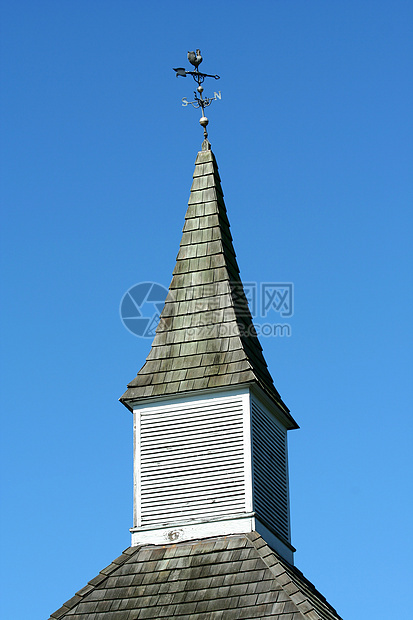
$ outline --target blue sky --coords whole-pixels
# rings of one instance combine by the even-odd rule
[[[294,282],[295,306],[290,338],[262,338],[264,353],[276,385],[302,429],[290,433],[290,475],[293,543],[297,549],[296,564],[346,619],[405,618],[410,605],[412,541],[411,481],[412,197],[412,7],[411,2],[291,0],[207,3],[118,1],[1,2],[2,42],[1,94],[2,154],[2,494],[1,529],[3,550],[1,603],[3,618],[42,620],[129,546],[132,520],[132,418],[117,400],[148,354],[150,341],[134,337],[119,321],[119,300],[132,285],[147,280],[169,285],[179,243],[196,154],[203,138],[196,111],[179,103],[194,92],[190,79],[176,79],[171,67],[187,65],[186,50],[199,47],[204,55],[203,70],[221,75],[221,81],[206,85],[205,95],[219,88],[223,97],[208,109],[210,141],[217,158],[242,278],[247,282]]]

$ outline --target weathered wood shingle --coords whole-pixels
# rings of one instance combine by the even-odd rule
[[[156,396],[173,394],[214,387],[226,387],[255,382],[279,405],[290,419],[292,429],[296,426],[274,385],[257,338],[240,277],[215,158],[211,150],[202,150],[197,156],[190,197],[179,251],[169,291],[152,346],[145,363],[120,400],[127,406],[134,401]]]
[[[160,547],[129,547],[125,552],[51,616],[50,620],[128,620],[170,618],[205,620],[221,620],[261,618],[283,620],[341,620],[336,612],[305,577],[271,550],[260,536],[255,533],[167,545]]]

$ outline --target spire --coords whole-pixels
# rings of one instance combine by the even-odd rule
[[[217,166],[209,141],[205,139],[196,159],[192,185],[179,252],[168,294],[152,346],[146,362],[121,398],[121,402],[131,409],[131,403],[145,399],[217,388],[229,388],[249,384],[257,385],[278,407],[287,420],[287,428],[298,428],[275,387],[267,366],[255,331],[240,277],[234,249]]]

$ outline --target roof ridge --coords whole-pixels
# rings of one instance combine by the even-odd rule
[[[77,605],[78,603],[82,601],[85,596],[89,594],[99,585],[112,574],[115,570],[121,566],[141,548],[139,545],[135,547],[129,547],[123,551],[121,555],[114,560],[107,566],[98,573],[98,575],[89,581],[86,586],[77,591],[74,596],[69,599],[57,610],[50,615],[49,620],[58,620]]]
[[[272,573],[280,585],[297,608],[304,618],[311,620],[325,620],[325,616],[321,615],[314,605],[314,601],[309,600],[295,581],[294,576],[302,580],[309,589],[311,594],[317,598],[319,602],[326,606],[331,615],[331,619],[342,620],[337,612],[317,589],[304,575],[300,570],[279,556],[277,552],[273,550],[257,532],[246,533],[246,536],[258,553],[263,561]]]

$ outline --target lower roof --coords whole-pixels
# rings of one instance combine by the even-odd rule
[[[51,615],[50,620],[122,620],[176,618],[183,620],[245,620],[255,618],[286,620],[340,620],[340,616],[299,570],[289,564],[273,551],[257,533],[220,537],[160,546],[130,547],[58,610]]]

